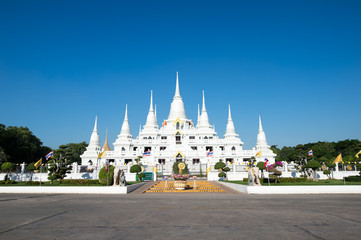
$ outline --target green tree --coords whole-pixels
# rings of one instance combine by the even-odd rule
[[[312,169],[312,173],[313,181],[318,181],[317,174],[316,170],[321,167],[321,165],[318,161],[314,160],[310,160],[305,166],[305,168],[307,168]]]
[[[218,175],[218,176],[224,178],[222,177],[227,177],[226,171],[227,173],[230,170],[223,161],[223,159],[219,159],[219,162],[216,163],[214,167],[216,169],[220,171],[221,171]]]
[[[69,151],[66,151],[66,145],[61,145],[58,150],[54,151],[54,157],[51,158],[48,162],[48,179],[53,183],[54,180],[60,180],[65,178],[67,173],[71,173],[70,172],[72,168],[71,163],[69,159],[71,159],[71,155]]]
[[[114,180],[114,171],[115,167],[111,165],[110,165],[106,171],[105,166],[101,168],[101,170],[99,172],[99,183],[104,184],[104,185],[108,183],[110,184],[108,185],[112,185]]]
[[[5,151],[1,146],[0,149],[0,165],[5,162],[9,161],[10,160],[9,156],[5,153]]]
[[[142,171],[141,166],[136,164],[136,165],[131,166],[130,171],[132,173],[136,173],[138,179],[139,179],[139,175],[138,177],[139,172],[141,172]]]
[[[139,165],[141,161],[141,160],[143,157],[142,156],[138,156],[138,157],[134,159],[137,164]]]
[[[1,169],[6,172],[6,175],[4,180],[7,181],[8,181],[8,177],[9,173],[13,171],[15,169],[15,165],[13,163],[9,162],[6,162],[1,165]]]
[[[145,179],[145,174],[146,173],[142,172],[138,174],[138,177],[140,181],[143,181],[144,177]]]
[[[220,159],[219,162],[216,163],[214,167],[217,171],[218,170],[223,171],[223,168],[227,167],[226,166],[226,164],[222,161],[224,160]]]
[[[34,162],[38,159],[43,156],[42,147],[42,143],[39,138],[38,138],[26,127],[18,127],[10,126],[5,128],[5,125],[1,124],[0,127],[0,146],[10,159],[14,163],[20,163],[24,162],[27,163]]]
[[[261,161],[257,163],[257,166],[261,172],[261,178],[264,178],[264,172],[263,172],[266,168],[265,169],[264,163],[265,162]]]
[[[325,170],[324,169],[323,174],[327,175],[329,179],[331,179],[330,174],[331,176],[331,171],[329,170]]]
[[[30,172],[30,181],[32,181],[34,170],[35,172],[36,168],[34,165],[36,163],[30,163],[26,168],[26,170]]]
[[[56,152],[57,155],[61,154],[66,157],[69,163],[71,163],[75,162],[79,164],[81,164],[81,159],[80,155],[82,155],[86,149],[86,148],[88,144],[84,142],[80,142],[82,143],[69,143],[65,145],[60,145]]]

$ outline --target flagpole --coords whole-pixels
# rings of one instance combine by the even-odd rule
[[[41,156],[41,161],[39,169],[40,175],[39,174],[40,182],[40,188],[42,184],[41,183],[41,170],[42,162],[42,158]]]
[[[108,159],[106,159],[106,163],[107,175],[107,187],[109,184],[109,170],[108,163]]]

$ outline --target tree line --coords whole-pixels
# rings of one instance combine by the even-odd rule
[[[348,140],[344,140],[336,142],[321,142],[302,144],[298,144],[297,146],[291,147],[284,146],[284,147],[280,149],[276,146],[272,146],[271,149],[277,154],[276,161],[293,162],[297,163],[301,162],[305,160],[313,160],[326,163],[333,162],[340,153],[342,154],[342,158],[344,163],[356,163],[361,161],[361,158],[357,158],[356,155],[361,149],[361,141],[356,139]],[[312,150],[313,154],[312,156],[307,155],[309,150]]]
[[[68,162],[71,163],[76,162],[80,164],[81,160],[80,155],[86,150],[87,144],[86,142],[76,143],[69,143],[64,145],[60,145],[58,149],[53,149],[47,146],[43,146],[43,144],[40,139],[33,134],[27,127],[22,127],[10,126],[6,127],[4,124],[0,124],[0,165],[5,162],[11,162],[15,164],[19,164],[24,162],[28,164],[37,162],[42,157],[44,165],[46,162],[45,155],[54,150],[54,155],[53,159],[57,159],[61,157],[66,157]]]

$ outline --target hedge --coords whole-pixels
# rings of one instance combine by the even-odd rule
[[[345,181],[348,182],[361,182],[361,176],[348,176],[350,177],[345,177]]]
[[[295,178],[289,177],[291,178],[280,178],[277,180],[281,183],[291,183],[306,182],[307,180],[307,178]],[[268,183],[268,178],[263,178],[265,179],[260,178],[260,182],[267,183]],[[269,181],[270,183],[274,183],[274,179],[270,178]],[[245,182],[248,182],[248,178],[243,178],[244,183]]]

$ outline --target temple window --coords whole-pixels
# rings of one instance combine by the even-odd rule
[[[200,159],[193,159],[193,165],[198,164],[200,163]]]

